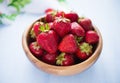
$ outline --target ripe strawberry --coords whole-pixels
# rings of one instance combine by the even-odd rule
[[[41,31],[43,31],[38,35],[37,40],[38,44],[45,50],[50,53],[55,53],[57,51],[58,41],[58,36],[55,31],[51,30],[49,30],[48,24],[46,27],[44,26],[41,27]]]
[[[41,31],[40,31],[39,27],[45,23],[41,22],[36,22],[33,26],[33,27],[30,33],[31,34],[31,38],[36,38]]]
[[[62,37],[66,35],[66,34],[70,32],[71,28],[70,20],[67,19],[62,17],[57,17],[55,21],[53,23],[54,30],[57,32],[60,37]]]
[[[73,55],[65,53],[61,53],[56,59],[57,59],[56,64],[58,65],[65,66],[69,66],[74,64],[75,62],[73,56]]]
[[[94,44],[98,42],[99,41],[99,37],[97,33],[94,31],[88,31],[86,32],[85,41],[91,44]]]
[[[92,52],[92,47],[93,49],[92,45],[89,44],[85,42],[84,42],[80,44],[78,50],[77,49],[76,55],[79,59],[84,60],[85,60],[91,56]]]
[[[71,20],[71,22],[77,22],[78,21],[78,17],[77,13],[71,12],[70,13],[66,13],[65,16],[67,18]]]
[[[46,22],[49,22],[47,23],[52,22],[53,22],[55,18],[55,16],[50,13],[48,14],[47,14],[45,18]]]
[[[93,28],[91,20],[88,18],[83,18],[79,20],[79,24],[83,27],[85,31],[92,30]]]
[[[64,17],[65,16],[65,12],[63,11],[57,11],[56,16],[57,17]]]
[[[30,42],[29,48],[31,52],[35,55],[35,57],[39,58],[43,55],[43,51],[39,45],[38,46],[37,42],[32,42],[31,44]]]
[[[56,60],[57,54],[51,54],[47,53],[47,54],[42,56],[41,60],[49,64],[55,65],[56,64]]]
[[[75,39],[73,35],[71,34],[69,34],[65,36],[60,43],[58,47],[58,49],[62,52],[71,53],[75,53],[77,50],[77,44]]]
[[[53,11],[48,13],[47,12],[45,19],[45,20],[47,23],[52,22],[55,20],[56,15],[57,11]]]
[[[47,13],[55,11],[54,9],[50,8],[49,8],[45,10],[46,15]]]
[[[72,22],[74,23],[71,23],[71,33],[77,36],[85,36],[85,32],[83,28],[76,22]]]

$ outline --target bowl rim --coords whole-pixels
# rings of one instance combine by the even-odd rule
[[[29,33],[34,23],[38,21],[42,18],[44,18],[44,16],[42,16],[42,17],[32,23],[24,32],[22,36],[22,45],[27,57],[28,57],[30,61],[35,63],[39,63],[43,65],[45,65],[49,67],[52,67],[54,70],[54,68],[57,69],[55,68],[60,69],[64,68],[62,69],[70,67],[75,67],[86,64],[89,62],[93,62],[94,58],[98,58],[99,57],[102,50],[103,44],[102,36],[100,32],[96,26],[94,24],[93,27],[95,31],[96,31],[99,36],[99,41],[95,51],[94,52],[89,58],[82,62],[69,66],[61,66],[51,65],[44,62],[38,59],[33,55],[29,49],[27,39]],[[96,53],[98,52],[98,54],[96,57]],[[34,60],[31,60],[32,59]]]

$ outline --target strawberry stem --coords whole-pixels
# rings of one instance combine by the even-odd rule
[[[41,32],[46,32],[50,30],[50,28],[47,22],[45,25],[41,25],[39,29]]]
[[[83,39],[82,35],[81,37],[75,36],[76,41],[77,45],[80,45],[80,43]]]
[[[82,16],[80,18],[79,16],[78,22],[79,22],[86,17]]]
[[[62,62],[66,59],[64,58],[65,54],[66,53],[62,53],[55,59],[57,59],[56,64],[58,65],[62,65]]]
[[[78,47],[81,49],[81,52],[84,52],[88,55],[92,53],[92,47],[93,49],[92,45],[89,44],[85,42],[83,43]]]

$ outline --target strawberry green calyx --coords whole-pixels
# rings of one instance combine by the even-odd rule
[[[82,16],[80,17],[78,18],[80,19],[84,19],[86,17]]]
[[[57,11],[55,10],[49,13],[53,14],[51,15],[54,16],[57,14]]]
[[[80,18],[79,16],[78,22],[79,22],[86,17],[82,16]]]
[[[65,54],[66,53],[62,53],[55,59],[57,59],[56,64],[58,65],[62,65],[62,62],[66,59],[64,58]]]
[[[79,43],[83,40],[83,38],[84,37],[80,36],[81,37],[75,36],[75,38],[78,44]]]
[[[77,37],[77,41],[80,42],[83,40],[83,37]]]
[[[79,46],[79,47],[81,51],[82,52],[87,53],[85,54],[90,55],[92,52],[92,47],[93,49],[92,45],[89,44],[85,42],[83,43]]]
[[[46,32],[50,30],[50,28],[47,22],[45,25],[41,25],[39,28],[40,31],[42,32]]]
[[[35,34],[33,28],[32,28],[30,32],[31,39],[32,37],[34,39],[35,38]]]
[[[34,44],[33,48],[37,50],[39,50],[41,48],[36,41],[35,43],[34,41],[33,46]]]

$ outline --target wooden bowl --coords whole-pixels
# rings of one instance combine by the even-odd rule
[[[96,32],[98,33],[99,37],[99,41],[97,45],[96,49],[92,55],[91,57],[90,57],[86,60],[80,63],[70,66],[58,66],[50,65],[41,61],[34,56],[30,51],[28,47],[28,45],[30,41],[30,37],[29,33],[34,23],[38,21],[44,19],[42,18],[40,19],[39,19],[32,24],[32,25],[27,28],[23,34],[22,39],[22,45],[25,52],[29,60],[38,68],[48,73],[54,74],[57,75],[64,75],[62,76],[69,75],[73,75],[81,72],[87,69],[96,62],[96,61],[100,55],[102,48],[103,43],[102,42],[102,37],[99,30],[98,30],[96,26],[93,26]]]

